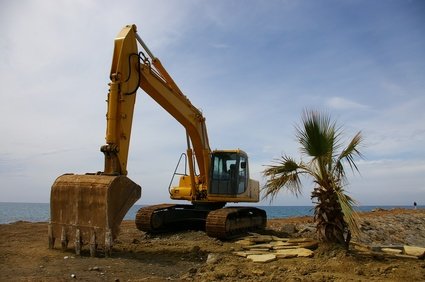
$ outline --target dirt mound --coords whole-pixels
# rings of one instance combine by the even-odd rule
[[[172,234],[148,235],[136,229],[133,221],[124,221],[121,227],[121,232],[115,244],[112,258],[91,258],[88,250],[84,250],[81,257],[75,256],[71,249],[65,252],[58,250],[49,250],[47,239],[47,223],[18,222],[10,224],[0,225],[0,274],[3,281],[67,281],[72,280],[95,281],[282,281],[341,281],[345,280],[376,281],[388,280],[393,281],[422,281],[425,276],[425,260],[419,260],[370,256],[346,251],[333,245],[319,244],[312,258],[297,258],[281,259],[266,263],[255,263],[233,254],[243,248],[233,241],[220,241],[207,236],[201,231],[186,231]],[[425,210],[392,210],[361,214],[361,223],[362,237],[353,239],[368,244],[404,244],[425,245]],[[268,232],[293,237],[314,237],[314,226],[310,216],[300,218],[276,219],[268,221]]]

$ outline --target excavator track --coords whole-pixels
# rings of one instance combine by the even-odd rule
[[[216,210],[209,213],[206,223],[206,232],[208,236],[220,239],[229,239],[247,231],[265,228],[267,220],[266,211],[253,207],[229,207]]]
[[[138,229],[145,232],[154,233],[166,232],[184,229],[205,229],[205,220],[210,210],[206,209],[198,208],[193,205],[169,204],[161,204],[159,205],[148,206],[142,208],[137,212],[135,222]]]
[[[267,220],[266,211],[253,207],[233,207],[213,209],[202,208],[198,208],[193,205],[183,205],[161,204],[141,208],[137,213],[135,221],[137,228],[142,231],[150,233],[160,233],[184,229],[201,229],[205,230],[208,236],[220,239],[229,239],[247,231],[265,228]]]
[[[160,230],[162,225],[161,219],[158,215],[158,213],[166,211],[170,208],[176,206],[172,204],[160,204],[158,205],[149,206],[141,208],[137,213],[135,219],[136,227],[140,230],[146,232],[154,232]]]

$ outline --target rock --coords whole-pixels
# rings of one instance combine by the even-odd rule
[[[200,252],[201,248],[197,245],[196,245],[192,247],[191,252],[196,254]]]
[[[272,241],[273,241],[273,237],[270,235],[262,235],[253,233],[249,238],[249,240],[255,243],[268,243]]]
[[[365,273],[363,269],[359,268],[358,267],[355,271],[356,274],[361,276],[365,275]]]
[[[274,254],[264,254],[260,255],[250,255],[246,257],[254,262],[263,263],[264,263],[276,260],[276,255]]]
[[[353,248],[354,249],[358,251],[367,252],[371,249],[368,248],[370,247],[366,245],[358,242],[351,241],[350,244]]]
[[[282,252],[279,251],[275,253],[277,259],[286,258],[294,258],[298,256],[296,253],[292,253]]]
[[[425,248],[421,247],[411,246],[405,245],[404,248],[404,252],[406,255],[415,256],[419,258],[424,258],[425,256]]]
[[[274,245],[273,250],[280,250],[291,249],[295,249],[300,247],[297,245],[290,245],[288,246],[275,246]]]
[[[291,243],[297,243],[295,244],[310,242],[315,240],[308,238],[292,238],[290,239],[286,242]]]
[[[296,249],[292,249],[278,250],[277,249],[276,254],[278,254],[282,257],[286,257],[294,255],[298,257],[312,257],[314,254],[314,252],[308,249],[304,248],[298,248]]]
[[[247,252],[237,251],[238,252],[233,252],[233,254],[234,254],[241,257],[247,257]]]
[[[259,255],[266,254],[270,253],[269,250],[262,250],[264,251],[258,250],[250,250],[246,251],[237,251],[232,253],[234,254],[241,257],[246,257],[250,255]]]
[[[262,253],[266,253],[270,251],[270,249],[268,248],[254,248],[250,249],[247,249],[247,251],[251,251],[255,252],[259,253],[258,252]]]
[[[301,234],[310,232],[312,233],[316,231],[316,228],[315,227],[307,226],[305,227],[298,232],[301,233]]]
[[[386,209],[380,208],[375,208],[371,210],[373,212],[386,211]]]
[[[417,256],[407,255],[401,254],[397,254],[393,256],[396,256],[394,257],[408,259],[413,259],[417,260],[418,258]]]
[[[271,242],[271,244],[273,247],[280,246],[296,246],[299,244],[297,243],[292,243],[281,241],[273,241],[275,242]]]
[[[269,245],[271,245],[273,249],[278,246],[284,246],[288,243],[281,241],[273,241],[269,243],[271,244]]]
[[[253,269],[252,272],[252,274],[259,276],[263,276],[265,275],[265,271],[264,271],[260,269]]]
[[[208,255],[206,262],[208,264],[213,264],[217,263],[219,259],[219,256],[220,255],[211,253],[209,254]]]
[[[254,244],[255,243],[250,240],[246,238],[245,239],[239,240],[234,243],[244,246],[249,246]]]
[[[262,249],[267,250],[272,249],[273,246],[271,244],[267,244],[266,243],[262,244],[258,244],[246,246],[243,246],[243,248],[249,249],[253,250],[251,249]]]
[[[293,224],[286,224],[284,225],[283,225],[280,231],[281,231],[288,234],[293,234],[297,232],[296,226]]]
[[[402,252],[402,250],[393,248],[382,248],[381,251],[389,254],[401,254]]]
[[[317,249],[319,244],[317,241],[313,241],[309,242],[301,243],[299,245],[300,248],[304,248],[308,249],[313,250]]]
[[[289,240],[289,238],[281,238],[283,237],[272,236],[273,241],[280,241],[285,242]]]
[[[196,274],[197,273],[197,269],[192,267],[192,268],[189,269],[189,273],[192,274]]]

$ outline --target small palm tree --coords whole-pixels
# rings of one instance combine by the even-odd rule
[[[262,173],[267,179],[266,183],[262,189],[265,198],[269,197],[274,198],[280,190],[285,188],[297,196],[301,193],[301,176],[305,175],[313,178],[314,186],[311,196],[314,205],[314,218],[318,236],[321,241],[341,243],[348,246],[352,233],[359,234],[357,215],[353,207],[357,203],[344,192],[347,181],[344,165],[348,164],[353,172],[358,170],[353,158],[362,156],[358,148],[362,140],[360,131],[355,135],[344,149],[341,143],[341,128],[336,126],[336,123],[331,121],[330,116],[313,111],[305,111],[302,118],[302,127],[296,126],[296,137],[299,143],[302,156],[307,158],[298,162],[286,155],[275,161],[276,164],[268,166]]]

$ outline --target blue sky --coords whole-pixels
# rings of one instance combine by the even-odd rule
[[[106,101],[114,38],[124,25],[135,23],[138,27],[139,33],[156,56],[160,58],[181,89],[206,116],[211,148],[216,149],[242,148],[250,155],[251,176],[264,183],[261,170],[283,154],[299,157],[294,127],[299,122],[303,109],[315,109],[328,112],[343,126],[347,139],[361,130],[365,140],[362,150],[365,158],[358,161],[360,173],[349,177],[348,192],[363,205],[411,205],[414,201],[425,205],[425,1],[362,1],[349,0],[337,1],[188,1],[64,1],[35,1],[1,1],[0,6],[0,53],[0,79],[2,86],[0,93],[0,178],[0,201],[48,202],[52,183],[57,176],[67,172],[82,173],[103,170],[103,156],[98,149],[104,144]],[[182,127],[140,90],[137,98],[128,168],[130,178],[141,185],[143,190],[140,204],[169,202],[167,187],[179,156],[185,149],[185,134]],[[274,201],[274,205],[310,205],[311,181],[306,179],[302,197],[297,198],[283,191]],[[268,205],[270,200],[263,200],[260,204]]]

